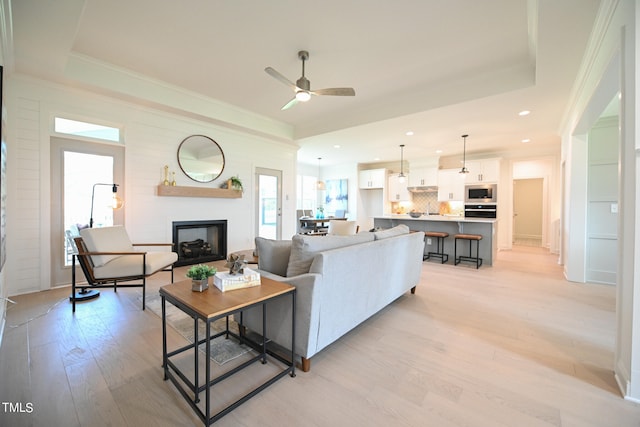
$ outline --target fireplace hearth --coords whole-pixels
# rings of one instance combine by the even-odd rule
[[[227,220],[201,220],[199,221],[175,221],[172,223],[173,233],[173,241],[174,247],[178,254],[178,259],[174,265],[179,266],[203,263],[219,260],[225,260],[227,256]]]

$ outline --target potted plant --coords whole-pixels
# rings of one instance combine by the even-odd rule
[[[243,184],[241,180],[238,176],[232,176],[225,182],[221,184],[221,188],[231,189],[241,191],[243,191]]]
[[[216,267],[212,267],[205,264],[200,264],[193,266],[187,271],[186,276],[192,279],[192,290],[201,292],[208,288],[208,278],[214,275],[217,271]]]

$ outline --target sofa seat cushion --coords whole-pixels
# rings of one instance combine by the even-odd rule
[[[80,234],[89,252],[130,252],[134,251],[132,243],[124,227],[122,226],[111,226],[113,227],[91,228],[87,228],[80,230]],[[100,267],[112,260],[119,257],[119,255],[92,255],[91,259],[95,267]]]
[[[374,232],[375,240],[379,240],[397,236],[410,233],[409,227],[403,224],[398,225],[392,228]]]
[[[286,273],[286,277],[291,277],[303,274],[308,273],[314,257],[318,252],[369,242],[374,240],[374,233],[364,232],[349,236],[331,236],[333,235],[321,236],[297,235],[293,236],[291,246],[291,252]]]
[[[260,237],[256,237],[255,240],[256,250],[258,257],[258,268],[280,276],[286,276],[291,250],[292,242],[287,240],[273,240]]]
[[[120,277],[141,276],[143,273],[143,255],[122,255],[112,259],[105,264],[98,267],[94,267],[94,275],[95,279]],[[145,274],[150,275],[171,265],[177,261],[178,257],[177,253],[173,252],[147,252],[145,262]]]

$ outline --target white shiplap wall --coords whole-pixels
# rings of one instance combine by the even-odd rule
[[[79,90],[21,76],[11,76],[8,92],[9,111],[7,245],[10,249],[6,268],[6,295],[14,295],[50,289],[50,160],[49,147],[52,134],[52,120],[55,115],[110,123],[123,127],[125,146],[125,181],[122,186],[125,204],[125,225],[133,241],[171,241],[171,221],[207,219],[228,219],[228,251],[251,248],[255,234],[254,207],[255,203],[253,170],[259,166],[283,171],[283,234],[285,238],[295,233],[295,186],[297,146],[292,142],[244,131],[236,126],[228,128],[216,120],[205,121],[171,112],[158,110]],[[184,176],[178,166],[176,152],[181,141],[190,134],[205,134],[216,140],[225,153],[226,164],[221,178],[210,184],[197,183]],[[177,185],[215,187],[231,175],[240,175],[246,191],[241,199],[157,197],[156,186],[161,182],[164,164],[176,172]]]

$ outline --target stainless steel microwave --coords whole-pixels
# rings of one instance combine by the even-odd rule
[[[469,185],[465,186],[465,203],[497,203],[497,184],[479,184],[477,185]]]

